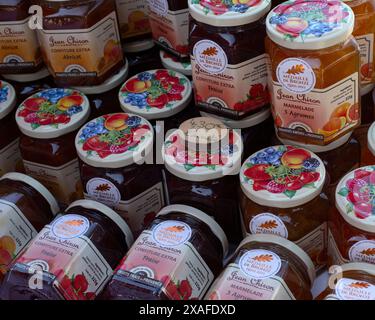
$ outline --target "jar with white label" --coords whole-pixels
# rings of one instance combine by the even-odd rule
[[[271,2],[267,0],[253,1],[245,1],[241,4],[230,1],[223,1],[217,2],[201,0],[189,0],[190,13],[192,17],[190,25],[190,36],[191,60],[196,104],[201,111],[236,120],[245,118],[269,106],[269,95],[267,83],[267,58],[265,53],[264,40],[266,35],[264,19],[271,6]]]
[[[82,198],[82,188],[80,180],[78,161],[74,140],[77,130],[87,121],[90,112],[88,98],[78,90],[54,88],[45,90],[37,93],[23,101],[16,112],[16,122],[22,134],[20,141],[20,149],[26,173],[43,183],[57,199],[62,208],[66,208],[72,201]]]
[[[9,271],[0,290],[0,298],[4,300],[93,300],[101,293],[113,274],[114,270],[133,243],[132,234],[127,224],[112,210],[106,206],[94,201],[80,200],[71,204],[64,213],[59,215],[42,229],[28,247],[18,258]]]
[[[228,243],[224,231],[214,220],[205,213],[192,207],[181,205],[172,205],[162,209],[148,227],[135,242],[126,256],[116,270],[115,274],[103,294],[103,299],[114,300],[198,300],[202,299],[216,277],[222,269],[223,259],[228,253]]]
[[[205,300],[312,300],[311,289],[315,279],[315,272],[313,263],[309,257],[300,247],[289,241],[273,235],[252,235],[245,238],[238,248],[234,256],[226,268],[217,279],[206,295]]]
[[[178,58],[171,54],[163,50],[160,50],[160,58],[164,68],[172,70],[183,74],[189,78],[190,80],[192,77],[192,70],[190,61],[180,61]]]
[[[375,264],[375,218],[374,209],[375,201],[374,197],[375,183],[375,166],[367,166],[348,173],[339,183],[336,190],[336,207],[332,207],[330,211],[328,239],[328,253],[330,265],[334,264],[339,265],[350,262],[363,262]]]
[[[267,29],[266,50],[270,58],[269,79],[272,109],[275,123],[276,132],[283,144],[295,144],[301,146],[306,146],[314,152],[316,146],[332,149],[329,145],[333,143],[342,144],[349,140],[351,133],[360,123],[360,78],[359,74],[360,56],[358,44],[352,36],[354,25],[354,13],[348,6],[340,1],[325,0],[321,1],[293,0],[281,4],[271,11],[266,20]]]
[[[243,165],[240,174],[241,189],[240,202],[243,224],[243,231],[247,234],[267,234],[276,235],[294,242],[304,250],[311,258],[317,271],[325,267],[327,260],[326,254],[327,246],[327,228],[329,204],[328,198],[324,192],[324,187],[327,179],[326,170],[321,159],[310,151],[301,148],[289,146],[273,146],[260,151],[248,158]]]

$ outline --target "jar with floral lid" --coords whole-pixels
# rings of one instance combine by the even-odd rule
[[[181,73],[186,76],[190,79],[192,78],[192,70],[190,61],[180,61],[178,58],[171,54],[163,50],[160,50],[160,58],[164,68],[175,71]]]

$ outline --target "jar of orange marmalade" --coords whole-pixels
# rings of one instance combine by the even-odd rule
[[[329,226],[328,239],[329,243],[328,248],[329,261],[331,265],[335,264],[340,265],[349,262],[365,262],[375,264],[375,196],[375,166],[367,166],[348,173],[339,183],[336,190],[336,207],[331,207],[329,221]]]
[[[360,123],[360,112],[359,73],[360,55],[357,43],[351,35],[354,27],[354,13],[347,5],[337,0],[293,0],[281,4],[271,11],[266,20],[267,27],[266,50],[270,58],[269,79],[273,114],[277,134],[284,144],[313,145],[325,146],[340,139],[345,142],[349,140],[350,134]]]

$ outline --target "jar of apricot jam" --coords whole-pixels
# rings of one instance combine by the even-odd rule
[[[317,271],[325,267],[327,260],[326,254],[327,246],[327,228],[329,201],[323,190],[326,180],[326,170],[320,158],[308,150],[290,146],[273,146],[262,150],[253,155],[245,161],[240,173],[241,188],[242,192],[240,196],[240,207],[242,215],[244,231],[248,234],[272,234],[292,241],[302,248],[311,258]]]
[[[328,252],[330,265],[336,264],[339,265],[350,262],[363,262],[375,264],[375,221],[374,198],[375,170],[375,166],[366,166],[351,172],[344,176],[338,185],[336,191],[336,207],[331,207],[330,211],[328,239],[329,243],[328,248]]]
[[[245,118],[269,106],[269,95],[267,85],[267,57],[265,53],[264,43],[265,31],[264,18],[270,8],[271,4],[269,0],[251,1],[243,1],[239,4],[235,4],[231,1],[189,0],[189,6],[192,19],[190,25],[190,40],[191,60],[196,104],[201,111],[236,120]]]
[[[81,160],[80,165],[81,180],[83,184],[84,196],[87,199],[95,200],[112,208],[128,223],[135,236],[138,236],[164,205],[164,191],[162,181],[162,174],[160,168],[153,164],[153,146],[154,134],[152,125],[145,119],[134,114],[116,113],[102,116],[93,120],[81,128],[76,137],[76,149]]]
[[[20,149],[26,173],[43,183],[57,199],[61,207],[65,208],[73,201],[82,198],[82,188],[80,180],[78,161],[74,140],[76,132],[87,120],[90,112],[88,98],[82,93],[72,89],[63,89],[55,88],[45,90],[35,94],[21,103],[16,114],[16,121],[21,132]]]
[[[266,50],[270,59],[269,81],[270,85],[272,108],[277,134],[284,144],[294,144],[310,148],[315,145],[326,146],[340,139],[344,142],[348,141],[351,133],[360,123],[360,80],[359,73],[360,55],[356,41],[351,35],[354,27],[354,13],[348,6],[340,1],[330,0],[293,0],[281,4],[271,11],[266,20],[267,29]]]
[[[190,61],[181,61],[176,57],[169,53],[163,50],[160,50],[160,58],[164,68],[178,72],[186,76],[190,79],[192,78],[192,70]]]
[[[289,241],[273,235],[252,235],[245,238],[239,246],[236,252],[228,265],[211,287],[206,296],[205,300],[312,300],[311,289],[315,279],[315,272],[313,263],[309,257],[300,247]]]
[[[195,208],[183,205],[172,205],[162,209],[148,227],[142,233],[118,267],[115,274],[103,294],[103,299],[114,300],[201,300],[222,268],[223,259],[228,251],[228,242],[223,230],[213,219],[203,212]]]
[[[53,219],[59,210],[58,204],[50,192],[42,185],[37,181],[32,178],[20,173],[9,173],[0,178],[0,218],[1,222],[0,231],[0,284],[10,265],[14,260],[27,246],[42,228]]]
[[[119,264],[122,258],[133,243],[132,233],[126,223],[112,210],[106,206],[94,201],[80,200],[71,204],[64,213],[60,214],[50,223],[44,227],[12,266],[6,277],[0,290],[0,298],[6,300],[93,300],[100,294],[112,276],[114,268]]]

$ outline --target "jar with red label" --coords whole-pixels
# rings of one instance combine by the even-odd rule
[[[178,58],[171,54],[163,50],[160,50],[160,58],[164,68],[178,72],[186,76],[190,79],[192,78],[192,70],[190,61],[180,61]]]
[[[224,231],[214,220],[205,213],[195,208],[183,205],[171,205],[161,210],[157,216],[135,242],[117,269],[103,295],[103,299],[116,300],[201,300],[222,268],[223,259],[228,251],[228,243]]]
[[[196,103],[198,108],[202,111],[235,120],[243,119],[269,106],[269,95],[267,85],[267,57],[265,53],[264,40],[266,33],[263,19],[270,9],[271,4],[268,0],[254,1],[243,1],[239,4],[235,4],[229,1],[195,0],[189,0],[190,13],[192,17],[190,25],[190,40],[191,60]]]
[[[311,289],[315,279],[315,272],[313,263],[309,257],[300,247],[289,241],[273,235],[252,235],[245,238],[239,246],[236,252],[226,268],[216,280],[208,292],[205,298],[207,300],[312,300]]]
[[[339,183],[336,190],[336,207],[331,207],[330,211],[328,239],[328,254],[330,264],[340,265],[350,262],[363,262],[375,264],[375,220],[374,207],[375,203],[374,199],[375,171],[375,166],[367,166],[348,173]]]
[[[3,285],[0,290],[0,298],[4,300],[93,300],[101,293],[113,274],[113,270],[120,262],[122,258],[133,243],[132,233],[126,223],[112,210],[106,206],[94,201],[80,200],[71,204],[64,213],[60,214],[50,223],[44,226],[27,248],[19,257],[13,265],[4,280]]]
[[[32,178],[20,173],[8,173],[0,178],[0,218],[1,222],[0,231],[0,284],[10,265],[19,254],[23,251],[42,228],[53,219],[59,210],[58,204],[50,192],[42,185],[37,181]]]
[[[242,215],[244,232],[248,234],[272,234],[292,241],[302,248],[311,258],[317,271],[325,267],[327,260],[326,254],[327,246],[327,229],[329,201],[323,190],[326,180],[326,170],[321,159],[310,151],[301,148],[289,146],[272,146],[258,152],[245,161],[240,173],[241,188],[240,207]]]
[[[156,214],[164,205],[164,191],[162,181],[162,174],[160,168],[153,164],[153,147],[154,133],[152,125],[145,119],[133,114],[117,113],[102,116],[91,121],[81,128],[76,137],[76,147],[80,160],[80,170],[85,198],[98,201],[114,209],[128,224],[136,237],[152,220]]]
[[[26,173],[43,183],[57,199],[62,208],[66,208],[71,202],[82,197],[82,189],[80,178],[78,160],[74,142],[76,132],[85,122],[89,116],[89,102],[86,96],[77,90],[55,88],[38,92],[22,102],[16,113],[16,122],[22,134],[20,141],[20,149]]]

